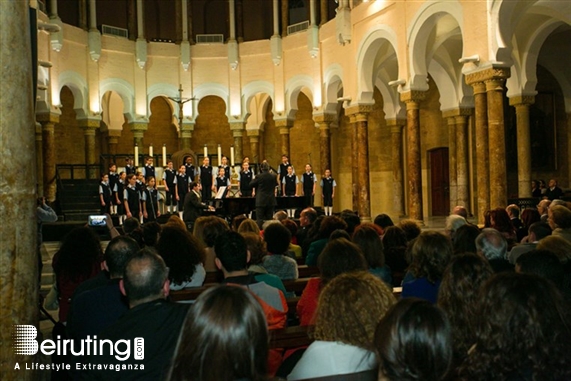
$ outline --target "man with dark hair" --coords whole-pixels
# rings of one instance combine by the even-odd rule
[[[140,227],[140,223],[138,219],[134,217],[129,217],[124,221],[123,226],[123,230],[125,234],[129,234]]]
[[[268,162],[263,162],[260,166],[261,173],[250,182],[250,187],[255,188],[256,200],[255,204],[256,208],[256,222],[261,230],[265,220],[272,220],[273,210],[276,205],[275,192],[277,184],[277,176],[269,171],[270,168]]]
[[[374,224],[378,226],[381,230],[383,235],[386,228],[390,226],[394,226],[394,224],[391,218],[386,214],[380,214],[376,216],[374,220]]]
[[[262,265],[269,273],[278,276],[280,279],[285,280],[297,279],[299,276],[297,264],[296,260],[287,256],[289,246],[291,242],[291,233],[282,223],[272,223],[264,229],[264,241],[266,242],[269,255],[267,255],[263,258]]]
[[[197,218],[201,216],[203,210],[214,210],[213,207],[206,204],[202,201],[201,186],[202,185],[197,182],[193,180],[190,184],[190,192],[187,193],[184,199],[183,216],[183,220],[189,229],[193,229],[192,228]]]
[[[168,302],[166,298],[169,293],[168,269],[163,260],[153,249],[143,249],[128,261],[120,285],[121,291],[128,299],[130,309],[115,323],[104,330],[98,336],[98,340],[109,340],[114,344],[120,340],[128,346],[129,351],[125,351],[125,345],[121,346],[124,359],[120,361],[117,357],[118,351],[110,353],[113,349],[104,344],[102,354],[92,355],[89,359],[90,367],[88,379],[111,380],[160,380],[165,379],[178,339],[179,333],[188,310],[188,305]],[[110,364],[122,366],[132,366],[132,369],[118,371],[108,368]],[[102,368],[105,363],[108,370],[97,370],[99,364]]]
[[[563,291],[565,271],[557,255],[547,250],[532,250],[519,256],[516,261],[516,272],[521,273],[535,274],[543,277],[553,282],[560,291]]]
[[[508,258],[511,264],[516,264],[518,257],[525,253],[530,251],[535,250],[539,241],[547,236],[551,235],[552,231],[550,227],[547,223],[538,221],[532,224],[528,229],[528,242],[517,245],[512,248],[508,255]]]
[[[302,251],[304,258],[307,254],[307,251],[309,246],[306,242],[308,233],[310,229],[313,225],[318,216],[317,211],[313,208],[309,207],[302,210],[300,214],[299,221],[300,226],[296,234],[297,241],[298,245],[302,247]]]

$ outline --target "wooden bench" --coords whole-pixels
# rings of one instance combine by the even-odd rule
[[[295,326],[281,329],[275,329],[269,331],[270,339],[270,348],[283,348],[287,349],[292,348],[296,348],[309,345],[314,340],[310,338],[308,333],[311,328],[308,326]]]
[[[303,278],[316,277],[320,276],[320,272],[318,268],[319,267],[314,266],[300,265],[298,267],[299,278]]]
[[[285,287],[288,292],[293,292],[297,295],[301,295],[302,292],[311,278],[307,277],[303,277],[305,278],[299,278],[295,280],[283,280],[283,283]]]

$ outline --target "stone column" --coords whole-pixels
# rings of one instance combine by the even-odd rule
[[[403,127],[406,123],[406,120],[391,119],[386,121],[387,125],[390,129],[391,133],[391,148],[392,164],[393,186],[393,210],[399,217],[404,216],[403,189],[403,146],[402,133]]]
[[[79,121],[79,127],[84,130],[85,146],[85,163],[87,166],[86,174],[87,178],[93,179],[97,179],[98,175],[97,170],[91,166],[97,164],[96,150],[95,148],[96,144],[95,137],[96,131],[100,126],[101,121],[98,119],[85,119]]]
[[[313,119],[319,127],[320,133],[320,150],[321,174],[324,174],[326,169],[331,169],[331,148],[330,125],[334,120],[336,116],[331,114],[322,114],[320,115],[314,115]]]
[[[449,148],[449,187],[450,209],[451,212],[457,204],[457,193],[458,189],[457,182],[457,166],[456,127],[455,118],[452,116],[446,118],[448,126]]]
[[[132,132],[134,136],[134,144],[139,147],[139,157],[144,157],[145,155],[143,147],[143,139],[144,133],[148,128],[148,122],[133,122],[128,124],[128,125]],[[138,166],[140,167],[144,165],[144,161],[139,161]],[[134,162],[136,160],[134,157]]]
[[[111,155],[117,155],[118,151],[118,142],[121,134],[121,130],[108,130],[107,133],[108,153]]]
[[[359,204],[359,213],[362,222],[371,222],[370,191],[370,179],[368,146],[368,115],[372,109],[372,106],[359,106],[359,112],[356,116],[357,141],[358,161]]]
[[[401,100],[406,103],[407,121],[407,139],[408,143],[407,150],[407,164],[408,170],[407,175],[409,199],[408,200],[408,217],[422,224],[423,216],[422,189],[421,170],[420,139],[419,103],[426,97],[424,92],[412,90],[401,94]]]
[[[230,127],[232,132],[234,144],[234,149],[235,165],[241,165],[243,157],[243,144],[244,122],[231,122]]]
[[[292,122],[286,119],[280,120],[275,120],[275,127],[279,128],[281,140],[281,149],[280,156],[285,154],[289,156],[290,152],[290,129],[292,125]]]
[[[281,10],[282,30],[282,37],[286,37],[287,35],[287,28],[289,24],[289,1],[287,0],[282,0],[281,3],[282,6]]]
[[[55,124],[59,122],[59,115],[52,113],[42,114],[37,116],[37,120],[41,123],[42,127],[43,155],[43,169],[44,191],[44,195],[47,201],[52,202],[56,200],[56,169],[55,146],[54,132],[55,130]]]
[[[36,162],[37,190],[38,196],[42,196],[44,194],[43,173],[43,146],[42,127],[41,123],[35,123],[35,142]]]
[[[256,164],[260,162],[259,153],[259,145],[260,131],[258,130],[248,130],[247,133],[250,142],[251,160],[250,162]]]
[[[182,127],[181,126],[179,137],[180,135],[179,143],[180,149],[191,150],[192,135],[194,128],[194,123],[187,123],[183,122]]]
[[[456,161],[457,165],[457,201],[458,205],[463,206],[468,210],[470,205],[469,201],[468,180],[469,175],[468,160],[468,115],[459,115],[454,118],[456,126],[456,149],[457,157]],[[463,110],[460,111],[470,112],[468,110]]]
[[[358,153],[357,149],[358,145],[357,143],[358,137],[356,124],[357,122],[355,113],[348,115],[350,119],[351,137],[351,154],[352,192],[352,211],[358,211],[359,207],[359,196],[358,173]]]
[[[466,83],[473,86],[475,110],[474,116],[475,120],[475,135],[476,153],[482,153],[488,152],[488,128],[486,88],[480,73],[474,73],[466,77]],[[488,155],[484,154],[476,154],[476,161],[477,197],[477,215],[479,224],[484,224],[484,215],[486,211],[490,209],[489,196],[490,189],[489,174],[489,162]]]
[[[523,198],[532,196],[531,189],[531,153],[530,130],[530,112],[529,114],[530,105],[534,103],[534,96],[518,96],[510,98],[510,105],[514,106],[516,110],[517,128],[518,182],[518,197]]]
[[[488,106],[488,140],[490,172],[490,204],[492,208],[503,207],[507,207],[507,176],[505,150],[504,102],[504,84],[507,77],[509,77],[509,69],[495,69],[493,74],[485,81],[486,87]]]
[[[6,381],[17,380],[25,381],[38,379],[41,375],[39,371],[14,370],[15,363],[23,364],[41,361],[38,356],[16,354],[13,345],[13,325],[20,324],[38,326],[38,261],[36,251],[36,181],[34,129],[32,70],[31,61],[29,10],[29,1],[0,1],[0,49],[2,53],[2,63],[0,67],[3,95],[0,99],[0,148],[5,157],[0,162],[2,185],[0,189],[0,214],[4,222],[0,226],[0,286],[2,294],[0,298],[0,346],[0,360],[1,378]]]
[[[326,0],[321,0],[320,3],[320,26],[324,25],[328,20],[328,1]]]

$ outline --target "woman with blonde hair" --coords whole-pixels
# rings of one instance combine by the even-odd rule
[[[299,380],[336,375],[350,374],[369,371],[376,373],[377,359],[374,351],[373,342],[376,326],[388,310],[396,301],[389,288],[378,278],[367,271],[342,274],[336,277],[324,287],[320,295],[313,334],[315,340],[307,349],[288,377],[287,380]]]
[[[251,219],[247,219],[243,221],[242,221],[239,226],[237,231],[241,234],[246,233],[254,233],[259,235],[260,233],[260,229],[255,221]]]

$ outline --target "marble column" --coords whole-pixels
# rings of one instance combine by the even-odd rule
[[[187,124],[183,123],[183,125],[180,131],[179,145],[180,149],[186,150],[190,150],[191,148],[192,134],[194,127],[192,124]]]
[[[412,90],[401,94],[401,100],[406,104],[407,124],[407,166],[408,170],[407,174],[408,190],[409,195],[408,204],[408,217],[422,224],[423,217],[422,188],[420,145],[420,128],[419,103],[426,97],[424,92]]]
[[[370,191],[370,176],[369,165],[368,142],[368,112],[359,112],[356,116],[358,162],[359,204],[359,213],[362,222],[371,222]]]
[[[450,211],[452,211],[457,204],[457,166],[456,127],[455,118],[452,116],[446,118],[448,126],[449,148],[449,191]]]
[[[36,184],[35,151],[33,97],[29,12],[30,2],[22,1],[0,1],[0,49],[2,53],[2,64],[0,68],[3,95],[0,100],[0,145],[4,158],[0,162],[2,185],[0,189],[0,214],[4,222],[0,225],[0,286],[2,294],[0,298],[0,347],[0,371],[2,380],[10,381],[14,380],[25,381],[38,379],[41,375],[39,371],[25,370],[13,370],[16,363],[23,367],[25,363],[40,362],[39,356],[18,355],[14,349],[13,326],[17,324],[38,326],[38,261],[36,251],[37,226],[36,221]]]
[[[386,121],[388,127],[390,128],[391,134],[392,179],[393,187],[393,211],[400,217],[404,216],[403,177],[403,144],[402,133],[403,127],[406,123],[406,120],[391,119]]]
[[[43,173],[43,136],[42,127],[41,123],[35,123],[35,144],[36,160],[37,192],[40,197],[44,194]]]
[[[517,128],[518,184],[518,197],[523,198],[532,197],[531,186],[531,152],[530,129],[530,105],[534,103],[535,96],[517,96],[510,98],[510,105],[514,106],[516,110]]]
[[[475,124],[475,148],[477,153],[483,153],[488,152],[488,128],[486,88],[479,73],[468,75],[466,79],[467,84],[469,84],[473,87],[475,108],[474,112]],[[476,161],[477,197],[477,212],[478,224],[484,224],[484,215],[486,211],[490,209],[489,194],[490,190],[489,173],[489,159],[487,154],[476,154]]]
[[[85,163],[87,166],[87,177],[91,179],[97,179],[98,172],[95,168],[90,166],[97,164],[96,149],[96,141],[95,139],[96,131],[100,126],[101,121],[98,119],[87,119],[79,121],[79,127],[84,130],[85,146]]]
[[[468,125],[468,115],[459,115],[454,117],[456,128],[456,157],[457,171],[456,169],[457,177],[457,205],[463,206],[469,211],[469,202],[468,179],[469,175],[468,160],[468,131],[467,133]]]
[[[250,143],[251,158],[250,163],[255,164],[259,163],[260,162],[259,153],[259,147],[260,131],[258,130],[248,130],[247,133]]]
[[[286,119],[281,120],[275,120],[275,126],[279,129],[281,142],[280,149],[281,147],[280,155],[290,155],[290,129],[292,125],[292,122]]]
[[[59,122],[59,115],[52,113],[47,114],[42,114],[37,116],[37,120],[41,123],[42,127],[43,155],[43,169],[44,191],[44,195],[47,201],[52,202],[56,200],[56,169],[55,146],[55,137],[54,139],[55,124]]]
[[[324,25],[328,20],[328,1],[326,0],[321,0],[320,3],[320,26]]]
[[[242,161],[243,157],[243,130],[233,130],[232,132],[233,136],[234,148],[234,152],[235,164],[236,164],[240,165]]]
[[[108,153],[111,155],[117,155],[118,151],[118,144],[121,130],[116,132],[120,133],[116,135],[115,130],[111,130],[107,132]]]
[[[509,69],[503,70],[497,69],[493,76],[489,79],[485,81],[486,86],[488,113],[488,143],[490,172],[490,208],[507,207],[507,181],[506,158],[504,115],[504,86],[505,80],[509,75]]]
[[[289,24],[289,1],[287,0],[281,0],[281,11],[282,31],[282,37],[286,37],[287,35],[287,28]]]
[[[320,133],[320,152],[321,174],[324,174],[326,169],[331,169],[331,142],[330,127],[336,116],[331,114],[323,114],[319,115],[314,115],[313,118],[318,126]]]
[[[144,132],[146,132],[148,128],[148,122],[144,121],[146,122],[135,122],[129,123],[129,127],[131,130],[134,136],[134,143],[138,145],[139,146],[140,154],[143,154],[142,150],[143,144],[143,140]]]
[[[357,122],[355,114],[349,115],[350,119],[351,137],[351,155],[352,191],[352,211],[359,211],[359,197],[358,174],[358,152],[357,148],[358,146],[357,139],[358,141],[358,136],[356,124]]]

